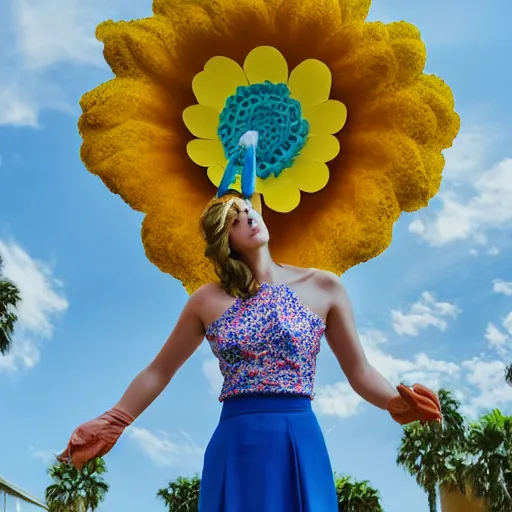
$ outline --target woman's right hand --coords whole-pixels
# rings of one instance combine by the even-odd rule
[[[89,461],[102,456],[109,452],[115,444],[123,432],[134,420],[131,416],[119,409],[113,408],[97,418],[90,421],[78,427],[73,433],[64,452],[56,458],[61,462],[72,464],[80,470]]]
[[[418,421],[424,423],[442,421],[442,414],[440,402],[436,394],[426,387],[419,384],[415,384],[410,388],[402,384],[397,387],[399,395],[389,400],[387,409],[395,421],[403,425]]]

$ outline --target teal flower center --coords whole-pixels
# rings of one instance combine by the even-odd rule
[[[220,115],[220,123],[218,129],[218,133],[223,145],[225,155],[228,160],[240,152],[239,140],[242,135],[249,130],[257,131],[259,135],[258,145],[256,155],[257,167],[256,172],[258,177],[265,179],[271,175],[278,177],[284,169],[291,167],[295,158],[304,147],[309,133],[309,123],[303,118],[300,102],[290,97],[290,91],[286,84],[275,84],[267,81],[263,83],[237,87],[236,93],[228,98],[225,106]],[[243,165],[242,156],[239,165]]]

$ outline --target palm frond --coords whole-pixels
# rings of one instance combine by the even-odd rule
[[[0,354],[5,355],[9,350],[12,343],[12,339],[14,332],[14,328],[18,318],[15,311],[21,300],[21,295],[17,286],[2,275],[3,261],[0,255]]]

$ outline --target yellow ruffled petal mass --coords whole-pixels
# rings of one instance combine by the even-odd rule
[[[244,63],[244,70],[248,80],[252,84],[262,83],[268,81],[275,83],[287,83],[289,73],[287,61],[281,53],[275,48],[267,46],[263,46],[255,49],[249,53]]]
[[[425,206],[439,190],[444,166],[443,151],[451,146],[461,127],[451,88],[438,77],[424,74],[426,50],[417,28],[406,22],[390,23],[366,22],[371,0],[217,0],[214,5],[206,0],[153,0],[154,16],[127,22],[104,22],[96,32],[104,47],[104,55],[116,77],[83,96],[79,128],[83,141],[81,156],[88,171],[100,177],[109,189],[145,215],[141,236],[147,256],[157,267],[179,279],[190,293],[216,276],[204,253],[204,244],[196,225],[204,206],[215,194],[227,161],[217,130],[220,116],[228,97],[236,93],[237,87],[266,81],[287,84],[293,98],[300,102],[303,116],[309,123],[309,137],[290,168],[285,168],[277,178],[256,179],[256,191],[262,194],[265,219],[270,231],[273,257],[285,263],[326,269],[338,274],[383,252],[390,245],[393,226],[402,211],[414,211]]]

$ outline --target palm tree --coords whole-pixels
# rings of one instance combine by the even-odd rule
[[[380,502],[380,495],[378,491],[370,486],[368,481],[355,481],[354,483],[350,477],[339,477],[335,474],[336,491],[338,502],[338,508],[339,512],[384,512]]]
[[[335,473],[336,490],[338,498],[339,510],[345,512],[383,512],[378,491],[369,486],[367,481],[357,482],[359,481],[352,482],[350,477],[338,477]],[[181,477],[174,481],[170,482],[167,488],[158,489],[157,495],[166,505],[168,512],[198,512],[200,484],[200,478],[196,476],[190,479]]]
[[[509,364],[506,369],[505,374],[505,379],[508,384],[512,385],[512,364]]]
[[[200,483],[200,478],[195,476],[191,479],[180,477],[174,481],[170,482],[167,488],[158,489],[157,497],[163,500],[169,512],[198,512]]]
[[[470,424],[468,436],[468,451],[472,456],[472,460],[466,471],[466,478],[475,495],[486,500],[489,506],[489,512],[509,512],[512,508],[512,417],[504,416],[499,410],[495,410],[481,417],[479,421]]]
[[[106,465],[103,459],[99,458],[86,464],[82,471],[80,471],[70,464],[59,463],[54,465],[49,468],[48,473],[54,483],[46,488],[46,499],[50,512],[87,512],[96,510],[101,502],[105,500],[109,487],[102,476],[107,470]]]
[[[416,478],[418,485],[427,493],[430,512],[437,512],[438,485],[442,484],[453,487],[462,492],[465,490],[464,474],[466,454],[466,423],[459,411],[460,403],[454,399],[448,390],[439,390],[439,396],[443,417],[443,424],[437,423],[427,423],[422,425],[418,422],[405,426],[397,459],[397,464],[404,467],[407,472]]]
[[[12,337],[14,330],[14,326],[18,318],[16,314],[13,311],[21,300],[20,292],[16,285],[2,276],[3,261],[0,255],[0,354],[5,355],[11,347]]]

